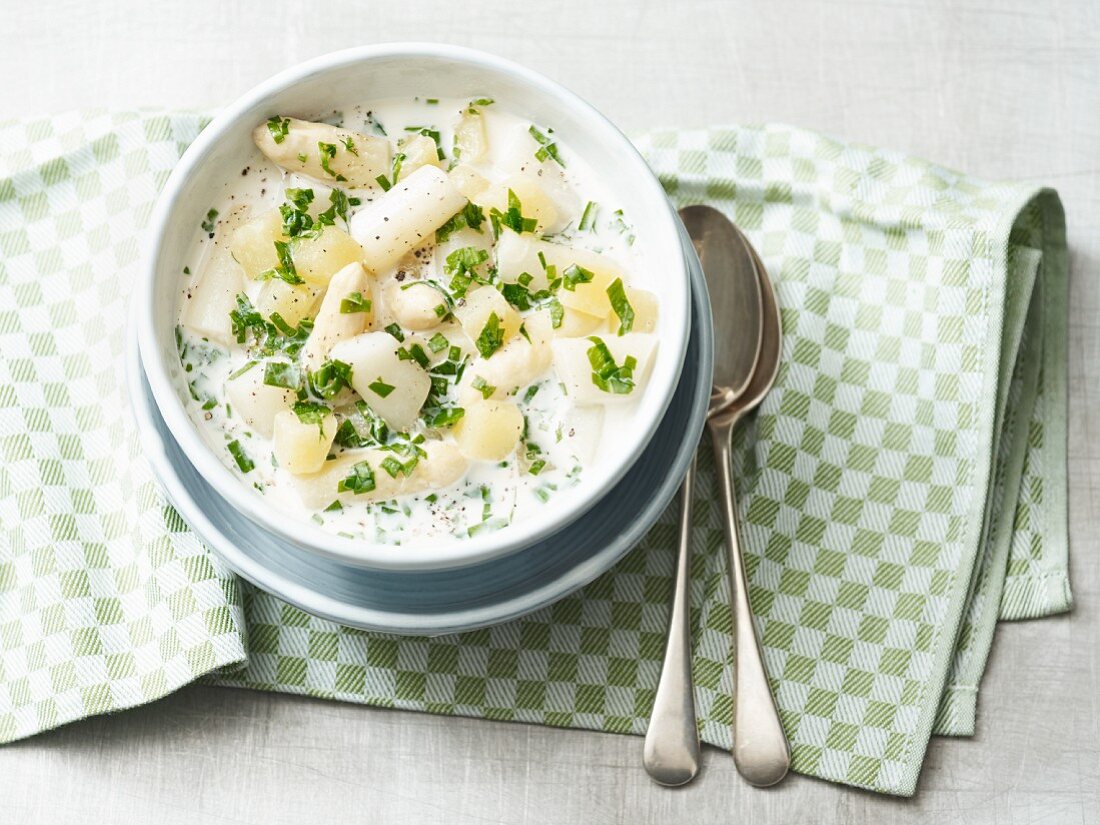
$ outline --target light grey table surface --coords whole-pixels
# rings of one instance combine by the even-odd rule
[[[378,710],[336,703],[229,689],[191,688],[139,710],[80,723],[0,749],[0,823],[252,823],[375,822],[518,823],[904,823],[1100,823],[1100,539],[1100,417],[1091,407],[1100,400],[1100,8],[1096,0],[918,3],[907,0],[775,0],[755,3],[694,0],[585,0],[491,3],[474,0],[290,3],[273,0],[147,0],[7,2],[2,14],[5,45],[0,52],[0,118],[85,106],[206,106],[226,101],[289,63],[338,48],[385,40],[441,40],[482,47],[539,69],[589,99],[625,129],[778,120],[907,151],[984,177],[1021,179],[1055,186],[1066,204],[1072,252],[1069,465],[1074,613],[1059,618],[1001,626],[982,691],[975,739],[933,741],[915,800],[890,799],[797,776],[772,791],[753,790],[740,781],[728,754],[708,748],[701,777],[689,788],[671,791],[652,786],[641,768],[640,738]]]

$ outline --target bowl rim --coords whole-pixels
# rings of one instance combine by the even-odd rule
[[[354,65],[392,58],[443,60],[475,65],[492,73],[513,76],[563,108],[572,109],[600,141],[610,141],[638,175],[656,219],[650,242],[657,249],[682,247],[674,210],[653,172],[627,137],[593,106],[551,79],[509,60],[471,48],[438,43],[402,42],[359,46],[330,53],[296,64],[259,83],[220,112],[188,147],[167,180],[152,213],[143,254],[142,276],[135,298],[142,311],[138,313],[138,345],[159,411],[189,461],[219,495],[250,520],[305,549],[354,566],[394,570],[441,569],[479,563],[520,549],[545,538],[584,515],[609,492],[638,459],[653,436],[675,392],[687,347],[690,319],[690,283],[684,255],[674,255],[675,271],[662,273],[662,277],[677,285],[681,324],[662,333],[662,347],[675,346],[674,357],[659,382],[661,395],[646,419],[639,421],[623,461],[604,462],[603,474],[563,493],[552,509],[506,529],[459,540],[447,539],[419,545],[392,545],[338,536],[300,518],[283,514],[240,481],[207,444],[182,403],[158,342],[156,272],[161,251],[176,221],[174,214],[191,175],[201,168],[226,131],[255,108],[304,80]]]

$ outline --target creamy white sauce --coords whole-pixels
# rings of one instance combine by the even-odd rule
[[[527,437],[507,459],[496,463],[473,461],[460,481],[444,489],[377,502],[344,502],[341,510],[314,510],[301,503],[286,469],[277,467],[270,440],[251,430],[226,400],[226,380],[248,363],[250,356],[243,347],[226,348],[203,339],[182,325],[179,329],[181,356],[192,397],[187,409],[208,444],[226,466],[283,513],[322,525],[326,531],[370,541],[410,545],[503,528],[552,503],[557,493],[581,482],[587,470],[615,457],[616,432],[632,428],[637,401],[608,408],[573,405],[552,368],[513,396],[527,420]],[[507,146],[532,125],[492,105],[482,108],[490,150],[476,171],[496,182],[522,164],[524,172],[552,182],[563,203],[571,203],[569,225],[551,239],[610,255],[629,276],[629,286],[653,290],[657,279],[645,266],[644,238],[633,238],[627,205],[617,201],[609,183],[564,144],[556,144],[566,165],[507,155]],[[239,175],[228,181],[209,206],[218,213],[211,233],[209,226],[198,229],[181,281],[181,304],[183,308],[217,245],[228,239],[225,224],[284,204],[287,187],[312,188],[315,205],[327,206],[330,189],[316,179],[286,172],[256,151]],[[438,130],[442,147],[450,160],[454,125],[470,101],[444,99],[434,103],[421,100],[387,100],[320,114],[315,119],[367,134],[381,134],[381,127],[395,144],[413,125]],[[395,277],[400,268],[407,278],[437,275],[439,265],[428,248],[411,267],[408,259],[377,278],[379,285]],[[383,194],[380,188],[344,191],[363,202],[349,210],[349,216]],[[227,446],[235,441],[255,467],[243,473]],[[599,205],[592,227],[577,230],[582,211],[589,202]],[[375,289],[376,330],[387,323],[382,289]],[[253,301],[262,284],[249,281],[245,291]],[[537,475],[530,472],[533,460],[546,462]],[[607,323],[591,334],[613,336]],[[538,446],[528,459],[527,444]],[[554,124],[535,124],[544,132]]]

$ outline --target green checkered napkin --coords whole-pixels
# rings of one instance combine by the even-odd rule
[[[1061,207],[1054,192],[976,180],[914,159],[778,125],[650,134],[639,142],[677,203],[707,201],[726,211],[756,244],[777,285],[785,332],[783,366],[775,389],[737,438],[736,461],[754,609],[798,772],[896,794],[912,794],[930,733],[972,734],[977,690],[997,619],[1042,616],[1069,608],[1065,498],[1066,251]],[[616,568],[577,594],[519,622],[449,638],[404,638],[361,632],[314,618],[236,580],[184,525],[158,490],[136,446],[122,380],[123,329],[145,223],[169,170],[206,121],[194,114],[100,112],[0,123],[0,741],[16,739],[78,718],[145,703],[196,679],[387,706],[641,734],[659,672],[673,567],[674,513],[670,512]],[[706,742],[729,748],[731,716],[727,587],[710,456],[703,454],[696,514],[698,551],[694,572],[695,668],[700,731]]]

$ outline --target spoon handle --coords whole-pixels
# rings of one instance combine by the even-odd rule
[[[694,705],[691,654],[689,586],[690,582],[692,519],[695,467],[694,460],[682,483],[678,558],[668,638],[663,665],[644,745],[643,760],[646,771],[659,784],[673,786],[685,784],[696,776],[699,760],[699,745]]]
[[[734,637],[735,713],[733,732],[733,755],[738,770],[747,781],[756,786],[772,786],[786,775],[790,762],[789,748],[769,685],[754,627],[748,592],[748,583],[741,552],[731,462],[731,434],[738,417],[720,423],[712,420],[710,429],[713,443],[721,509],[731,572],[732,612]]]

